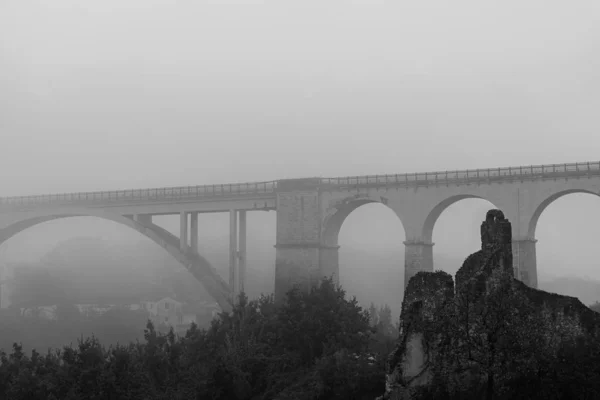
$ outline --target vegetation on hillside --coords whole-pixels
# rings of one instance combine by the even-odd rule
[[[80,339],[77,345],[44,352],[32,351],[29,356],[19,344],[14,344],[10,353],[0,352],[0,398],[15,399],[246,399],[372,399],[383,392],[385,379],[385,359],[398,334],[391,322],[389,307],[379,309],[376,316],[361,308],[355,299],[347,299],[344,290],[327,280],[307,294],[292,289],[283,305],[276,305],[271,295],[250,301],[242,295],[232,314],[221,314],[206,331],[193,326],[183,338],[170,333],[160,333],[148,322],[143,340],[106,347],[97,335]]]
[[[62,303],[56,307],[56,319],[49,319],[41,315],[43,311],[36,307],[29,308],[27,315],[22,315],[19,309],[0,309],[0,349],[10,349],[15,342],[21,342],[25,351],[35,350],[43,352],[50,348],[60,348],[75,342],[82,337],[94,336],[106,345],[134,342],[143,339],[143,330],[148,318],[147,313],[140,310],[132,311],[126,308],[116,307],[103,313],[90,313],[82,314],[74,305]],[[159,326],[159,330],[166,331],[164,326]]]
[[[246,400],[275,399],[287,400],[314,399],[374,399],[385,391],[386,363],[397,342],[399,324],[393,323],[391,309],[386,305],[379,308],[372,304],[367,310],[360,307],[355,299],[348,299],[344,290],[328,279],[309,293],[290,291],[284,304],[276,306],[271,295],[252,300],[242,295],[232,314],[222,314],[205,330],[194,325],[182,337],[146,322],[146,314],[117,308],[101,315],[82,316],[73,306],[63,302],[59,304],[56,321],[24,316],[14,310],[2,310],[0,318],[0,371],[0,399],[242,399]],[[494,348],[500,367],[492,372],[503,381],[503,389],[492,398],[568,398],[591,399],[600,394],[600,345],[592,343],[573,343],[562,347],[558,355],[550,359],[532,359],[527,368],[518,363],[526,345],[534,346],[536,341],[515,340],[514,336],[520,336],[518,331],[498,331]],[[416,395],[424,399],[451,399],[440,382],[434,380],[433,384]],[[468,380],[461,379],[460,399],[481,398],[481,387],[469,387]],[[490,315],[509,315],[502,312],[507,306],[519,307],[503,297],[498,304],[503,305]],[[474,357],[472,367],[485,364],[485,360]],[[477,350],[478,355],[492,354],[488,347]],[[451,351],[440,354],[450,363]],[[600,302],[589,307],[600,313]],[[458,328],[456,320],[444,329]],[[520,313],[526,319],[532,313]],[[526,348],[530,355],[536,351]]]

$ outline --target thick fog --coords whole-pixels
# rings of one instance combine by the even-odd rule
[[[569,2],[557,0],[503,1],[266,1],[52,0],[2,0],[0,10],[0,196],[269,180],[294,177],[359,175],[476,168],[599,160],[600,136],[600,3],[596,0]],[[597,241],[600,236],[600,197],[576,194],[559,199],[543,213],[537,230],[538,274],[586,276],[600,281]],[[351,263],[349,249],[397,258],[398,278],[403,274],[403,228],[392,212],[380,204],[358,208],[344,224],[340,237],[342,282],[354,288],[375,279],[377,265],[353,266],[350,275],[344,275],[344,262]],[[114,224],[90,219],[56,221],[35,227],[1,245],[0,260],[36,259],[68,237],[86,235],[109,237],[118,241],[136,241],[136,234]],[[444,259],[459,262],[478,248],[479,223],[491,205],[480,199],[457,202],[442,215],[434,231],[436,266],[453,273],[460,264],[444,265]],[[249,258],[274,254],[275,221],[273,212],[252,214],[249,229]],[[206,216],[201,229],[201,250],[227,238],[227,215]],[[177,219],[165,217],[162,224],[177,233]]]

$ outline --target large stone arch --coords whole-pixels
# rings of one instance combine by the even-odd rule
[[[57,219],[76,217],[94,217],[112,221],[128,227],[137,231],[159,245],[184,266],[200,282],[219,305],[223,311],[229,312],[232,307],[229,286],[219,275],[209,262],[202,256],[194,252],[181,250],[179,238],[158,225],[151,223],[141,223],[125,216],[102,211],[87,210],[65,210],[43,213],[24,213],[13,218],[0,230],[0,244],[21,232],[36,225]]]
[[[450,206],[462,200],[475,198],[487,201],[494,205],[494,208],[502,209],[488,195],[491,193],[483,193],[474,189],[471,193],[456,193],[438,197],[430,202],[427,199],[423,199],[423,212],[416,215],[413,222],[415,231],[415,235],[405,242],[405,288],[412,276],[416,275],[420,271],[433,272],[434,266],[433,248],[434,244],[432,240],[434,227],[441,214]]]
[[[513,235],[513,249],[515,264],[515,270],[518,278],[530,286],[536,288],[538,287],[537,254],[537,246],[536,231],[538,222],[540,217],[548,206],[560,198],[570,194],[583,193],[600,196],[600,185],[596,180],[592,181],[579,179],[561,182],[552,182],[544,188],[532,195],[530,201],[526,201],[526,206],[522,218],[522,236],[517,238],[517,241]]]
[[[532,239],[535,238],[535,233],[539,219],[542,214],[547,207],[552,203],[562,197],[570,194],[581,193],[592,194],[590,195],[600,196],[600,193],[595,192],[589,189],[583,188],[570,188],[568,189],[560,190],[548,196],[539,203],[535,208],[531,216],[530,216],[527,228],[527,236]]]
[[[335,281],[339,282],[339,246],[338,242],[339,236],[343,223],[351,213],[363,205],[376,203],[384,205],[394,213],[405,231],[405,226],[399,213],[387,202],[386,198],[373,194],[366,193],[352,196],[348,196],[338,200],[331,200],[328,205],[321,225],[320,268],[322,276],[333,276]]]
[[[404,224],[401,217],[395,209],[389,205],[384,197],[368,194],[345,197],[341,200],[331,202],[325,214],[322,225],[322,232],[321,241],[324,246],[338,246],[339,233],[343,224],[346,219],[353,211],[366,204],[378,203],[383,205],[393,211],[404,228]]]
[[[426,243],[433,244],[432,239],[434,227],[441,214],[450,206],[462,200],[469,199],[479,199],[487,201],[494,205],[494,208],[498,208],[494,201],[483,196],[472,194],[458,194],[456,195],[450,196],[437,203],[428,213],[423,224],[422,231],[422,240]]]

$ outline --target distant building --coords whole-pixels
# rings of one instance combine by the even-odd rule
[[[217,316],[222,311],[217,303],[206,302],[202,302],[195,304],[189,304],[180,302],[168,296],[146,299],[137,304],[122,305],[108,304],[104,305],[92,304],[74,304],[80,313],[86,316],[101,315],[110,310],[116,307],[125,308],[134,311],[139,310],[143,310],[148,313],[148,317],[156,327],[163,325],[170,327],[177,333],[182,333],[189,329],[192,323],[199,325],[204,325]],[[45,305],[29,308],[20,308],[21,315],[31,317],[35,317],[47,319],[56,319],[56,315],[57,305]]]
[[[56,320],[56,315],[57,305],[42,305],[44,306],[27,307],[23,307],[19,308],[20,315],[26,317],[33,317],[50,320]]]
[[[28,317],[35,317],[52,320],[56,319],[57,305],[44,305],[28,308],[20,307],[21,315]],[[114,308],[123,307],[122,306],[111,304],[107,305],[87,304],[75,304],[74,306],[78,309],[81,314],[87,317],[96,315],[97,316],[101,315]],[[142,306],[138,304],[131,304],[133,305],[124,306],[124,308],[131,310],[138,310],[142,308]]]
[[[195,304],[189,304],[180,302],[170,297],[163,297],[165,298],[146,300],[142,302],[142,308],[146,310],[150,315],[150,319],[156,326],[163,324],[173,328],[175,332],[180,333],[184,332],[189,329],[192,323],[198,324],[203,321],[211,320],[219,314],[221,310],[217,303],[203,302]]]
[[[149,313],[149,318],[155,326],[162,324],[166,325],[175,329],[184,324],[184,313],[183,308],[184,304],[170,297],[165,297],[158,299],[152,299],[141,301],[141,307]],[[189,315],[186,319],[190,319]]]
[[[107,305],[89,304],[77,304],[75,305],[82,314],[86,316],[99,315],[103,314],[109,310],[119,306],[112,304]],[[138,310],[141,306],[136,305]],[[132,308],[129,306],[125,306],[127,307]]]

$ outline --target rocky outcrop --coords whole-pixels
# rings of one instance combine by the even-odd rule
[[[440,333],[447,329],[445,316],[452,307],[454,294],[454,284],[451,276],[443,271],[432,273],[420,272],[412,278],[406,290],[400,317],[400,326],[399,343],[388,359],[389,370],[386,379],[386,393],[396,393],[396,398],[400,399],[410,392],[410,388],[426,384],[431,380],[435,356],[439,352],[439,348],[443,341],[443,337]]]
[[[499,210],[490,210],[481,226],[481,250],[469,256],[457,273],[455,285],[451,276],[443,272],[420,272],[409,281],[405,294],[400,320],[400,335],[397,346],[389,357],[385,399],[414,399],[427,392],[429,397],[436,394],[446,398],[498,398],[500,392],[506,396],[512,383],[532,374],[538,374],[558,359],[567,345],[597,345],[600,334],[600,315],[591,310],[575,298],[533,289],[513,278],[511,224]]]

